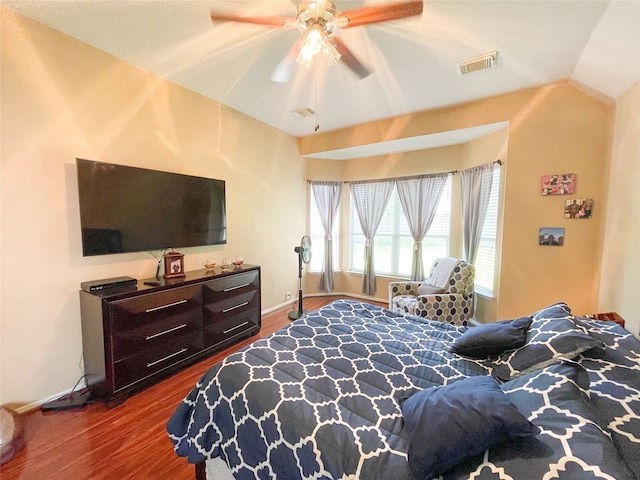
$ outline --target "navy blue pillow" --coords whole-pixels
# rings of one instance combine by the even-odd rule
[[[469,328],[455,342],[451,349],[452,352],[469,357],[478,359],[498,355],[507,350],[516,349],[521,347],[525,344],[527,331],[532,322],[532,317],[524,317],[517,319],[485,324]]]
[[[401,407],[409,442],[408,461],[413,478],[430,479],[444,473],[466,458],[481,453],[493,445],[513,438],[534,436],[539,433],[539,429],[526,419],[517,409],[502,390],[495,379],[489,376],[477,376],[459,380],[447,386],[434,387],[423,390],[405,400]]]

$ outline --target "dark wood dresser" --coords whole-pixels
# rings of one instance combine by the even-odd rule
[[[143,279],[134,285],[89,292],[81,290],[80,295],[84,365],[87,383],[93,395],[106,401],[109,406],[117,405],[134,393],[243,338],[257,333],[261,328],[260,266],[243,265],[227,271],[219,269],[187,272],[185,277],[174,279],[161,279],[156,286],[145,285]]]

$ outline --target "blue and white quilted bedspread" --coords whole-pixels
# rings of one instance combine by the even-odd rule
[[[459,327],[394,313],[379,307],[354,301],[338,300],[231,355],[207,372],[178,408],[168,424],[168,430],[178,455],[185,456],[193,463],[220,455],[226,460],[237,478],[371,478],[398,479],[407,478],[407,446],[399,400],[425,387],[440,385],[468,376],[489,374],[490,368],[448,352],[450,345],[464,330]]]
[[[473,360],[448,352],[453,343],[467,329],[394,312],[358,301],[338,300],[227,357],[208,371],[177,408],[166,427],[177,454],[194,463],[220,456],[229,466],[236,479],[367,479],[401,480],[410,478],[407,453],[409,445],[400,402],[422,389],[449,384],[466,377],[491,374],[502,365],[494,359]],[[517,409],[541,430],[537,436],[521,443],[494,445],[480,455],[471,456],[439,478],[446,480],[545,480],[634,480],[640,471],[640,342],[619,325],[573,317],[567,306],[566,313],[572,329],[598,340],[603,347],[581,352],[571,359],[559,358],[500,385]],[[545,332],[550,338],[566,332]]]

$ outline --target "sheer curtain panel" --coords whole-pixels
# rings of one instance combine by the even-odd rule
[[[362,292],[369,295],[374,295],[376,290],[376,285],[373,250],[374,246],[374,238],[389,199],[394,187],[395,181],[384,181],[382,182],[351,182],[351,192],[363,233],[365,237],[364,259],[364,263],[362,287]]]
[[[463,217],[463,241],[465,260],[471,264],[475,263],[480,238],[490,199],[494,164],[490,163],[465,170],[460,172],[461,178],[462,211]]]
[[[414,243],[411,271],[411,281],[424,281],[424,271],[422,249],[422,242],[429,230],[435,216],[446,181],[449,174],[441,174],[425,177],[401,180],[396,181],[399,197]]]
[[[339,205],[342,189],[342,182],[321,182],[313,181],[311,185],[315,201],[324,230],[325,235],[324,254],[321,271],[319,288],[329,293],[333,291],[334,285],[333,252],[332,243],[332,238],[333,228]]]

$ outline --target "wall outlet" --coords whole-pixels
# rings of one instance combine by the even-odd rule
[[[292,294],[290,292],[286,292],[286,300],[291,300],[292,298]]]

